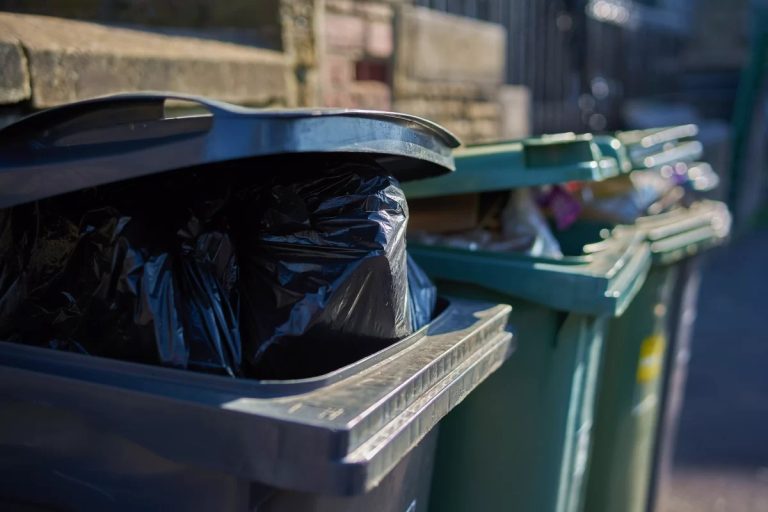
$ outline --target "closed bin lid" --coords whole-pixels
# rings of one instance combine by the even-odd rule
[[[457,172],[450,175],[413,181],[404,187],[408,198],[419,198],[478,192],[484,192],[575,181],[598,181],[617,175],[620,171],[615,159],[603,154],[592,136],[567,133],[513,141],[469,146],[454,152]]]
[[[601,148],[609,154],[613,155],[605,144],[605,141],[613,141],[613,147],[617,143],[623,147],[620,158],[629,159],[629,163],[633,169],[650,169],[680,162],[691,162],[700,158],[703,150],[702,144],[694,138],[698,135],[698,127],[692,124],[674,126],[649,129],[616,132],[614,136],[603,137]]]
[[[439,126],[418,117],[397,113],[340,109],[253,109],[183,94],[146,92],[114,95],[69,104],[32,115],[0,130],[0,207],[6,207],[85,188],[166,171],[249,158],[290,154],[337,153],[369,154],[400,181],[437,175],[455,169],[450,150],[460,144],[452,134]],[[165,114],[168,100],[182,101],[205,110],[202,114],[174,118]]]
[[[409,254],[435,279],[474,286],[512,298],[527,300],[556,310],[596,316],[621,316],[644,283],[651,264],[650,252],[643,233],[629,231],[615,234],[609,233],[606,238],[584,246],[584,254],[557,259],[534,257],[523,254],[498,253],[490,251],[412,244],[408,245]]]
[[[642,217],[632,226],[619,225],[616,230],[643,233],[649,243],[654,263],[671,264],[684,258],[693,256],[711,248],[725,243],[730,234],[731,216],[726,205],[722,202],[709,200],[700,200],[687,207],[652,216]]]

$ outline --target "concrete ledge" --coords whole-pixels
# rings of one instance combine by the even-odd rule
[[[122,29],[91,23],[41,16],[0,13],[0,61],[3,71],[0,81],[0,103],[10,103],[30,99],[34,108],[42,108],[95,96],[124,91],[147,90],[169,90],[203,95],[237,103],[255,105],[290,105],[294,99],[288,97],[289,70],[285,57],[278,52],[231,44],[184,37],[175,37],[134,30]]]

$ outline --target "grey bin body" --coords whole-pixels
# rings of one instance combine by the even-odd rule
[[[511,354],[513,337],[506,329],[509,306],[443,299],[439,315],[416,333],[359,361],[319,377],[287,381],[262,381],[230,378],[0,342],[0,509],[21,506],[25,510],[229,510],[234,511],[353,510],[407,512],[425,510],[438,422]],[[155,93],[111,96],[68,105],[33,115],[0,131],[0,208],[118,181],[168,171],[245,159],[297,154],[366,154],[401,181],[452,171],[451,149],[459,142],[441,127],[415,117],[390,113],[338,110],[269,111],[247,109],[195,97]],[[202,116],[166,117],[165,104],[168,99],[192,101],[208,112]]]
[[[29,503],[75,510],[321,510],[368,510],[405,511],[414,501],[420,511],[426,506],[437,422],[503,362],[511,352],[511,334],[505,331],[509,306],[454,301],[428,327],[378,353],[328,375],[312,379],[278,382],[238,380],[4,343],[0,343],[0,441],[0,503]]]

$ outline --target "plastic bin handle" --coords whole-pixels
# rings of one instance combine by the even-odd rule
[[[56,107],[34,114],[0,130],[0,139],[7,141],[27,141],[34,139],[38,149],[49,141],[56,141],[62,137],[80,132],[108,128],[118,125],[157,121],[165,119],[165,105],[168,100],[178,100],[197,104],[215,117],[237,115],[233,109],[229,109],[225,104],[192,95],[147,92],[143,93],[120,94],[86,100]]]

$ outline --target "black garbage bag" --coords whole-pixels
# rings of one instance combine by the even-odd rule
[[[0,210],[0,339],[107,357],[231,375],[274,379],[299,378],[322,374],[351,363],[404,338],[430,321],[436,302],[435,288],[423,272],[406,256],[405,237],[408,209],[399,183],[371,161],[319,157],[311,160],[311,177],[272,172],[279,161],[265,165],[257,176],[244,167],[211,171],[167,173]]]
[[[240,245],[243,341],[251,375],[261,378],[298,378],[321,374],[350,363],[410,334],[412,330],[408,301],[405,236],[408,213],[405,197],[397,181],[372,164],[357,162],[341,165],[318,176],[286,183],[275,182],[251,199],[242,218],[255,221],[245,222]]]
[[[415,332],[430,322],[436,307],[437,299],[437,290],[435,286],[426,274],[413,259],[409,254],[407,258],[408,303],[412,329]]]
[[[236,375],[240,373],[241,347],[239,336],[237,292],[237,262],[228,234],[205,228],[194,216],[176,233],[169,231],[169,223],[156,219],[152,222],[123,215],[114,208],[106,207],[80,213],[75,205],[88,203],[84,196],[69,196],[63,201],[50,200],[2,211],[0,218],[3,255],[0,274],[0,338],[107,357]]]

